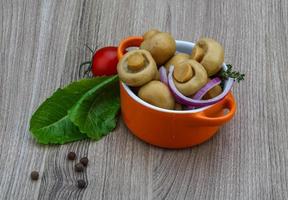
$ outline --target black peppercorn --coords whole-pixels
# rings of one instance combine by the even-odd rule
[[[77,163],[75,166],[75,171],[78,172],[82,172],[84,169],[84,167],[82,163]]]
[[[89,161],[87,157],[84,157],[80,159],[80,163],[81,163],[86,167],[87,166]]]
[[[83,180],[81,179],[77,181],[77,184],[78,188],[82,189],[86,187],[86,182]]]
[[[74,152],[69,152],[67,157],[69,161],[70,160],[75,160],[76,158],[76,153]]]
[[[39,176],[39,173],[36,171],[32,171],[31,174],[31,179],[34,180],[38,180]]]

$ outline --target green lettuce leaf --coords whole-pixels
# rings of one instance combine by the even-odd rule
[[[70,142],[87,138],[87,135],[80,132],[79,128],[74,124],[71,121],[68,116],[68,112],[87,92],[87,94],[91,93],[90,90],[94,92],[93,88],[98,87],[101,83],[106,81],[110,77],[97,77],[99,78],[87,79],[83,79],[79,81],[74,82],[62,89],[58,89],[53,95],[44,102],[41,105],[33,115],[30,121],[30,131],[35,139],[40,143],[45,144],[62,144]]]
[[[93,139],[98,140],[113,130],[116,126],[117,119],[116,116],[118,112],[120,107],[119,90],[119,83],[118,76],[113,76],[108,78],[102,82],[85,94],[82,97],[68,112],[69,119],[76,125],[78,126],[81,132],[86,134]]]

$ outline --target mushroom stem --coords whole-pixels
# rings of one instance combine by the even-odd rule
[[[138,71],[142,69],[145,65],[145,59],[143,55],[139,53],[136,53],[132,55],[128,58],[127,63],[129,69],[133,71]]]
[[[202,58],[203,59],[205,52],[205,50],[198,45],[197,45],[193,48],[192,52],[192,56],[191,54],[192,59],[197,60],[195,61],[201,62]]]
[[[193,72],[192,67],[188,64],[190,63],[185,63],[181,64],[175,65],[175,67],[173,75],[176,80],[181,83],[187,82],[189,80],[193,77]]]

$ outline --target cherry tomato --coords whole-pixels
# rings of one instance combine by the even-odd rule
[[[117,74],[117,65],[118,61],[117,54],[117,47],[111,46],[107,46],[109,47],[104,47],[96,51],[97,52],[93,55],[92,62],[92,72],[94,76],[99,76],[108,75],[106,76]]]

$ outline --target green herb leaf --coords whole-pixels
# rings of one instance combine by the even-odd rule
[[[71,121],[78,126],[81,132],[86,133],[89,137],[93,139],[98,140],[106,135],[116,127],[116,116],[118,112],[120,107],[119,90],[119,83],[118,76],[113,76],[107,78],[102,82],[92,89],[87,93],[69,110],[68,114]]]
[[[236,79],[238,83],[242,80],[244,80],[245,74],[241,74],[241,73],[236,71],[232,71],[232,66],[231,64],[227,64],[227,70],[225,70],[227,71],[223,70],[220,72],[220,76],[224,79],[233,78],[235,81]]]
[[[30,121],[30,131],[35,139],[40,143],[45,144],[61,144],[87,138],[87,134],[80,133],[79,128],[71,122],[71,121],[68,117],[68,110],[72,108],[82,97],[92,89],[102,83],[108,77],[101,77],[99,78],[87,79],[83,79],[79,81],[74,82],[67,86],[63,89],[59,89],[49,98],[44,102],[42,104],[33,115]]]

